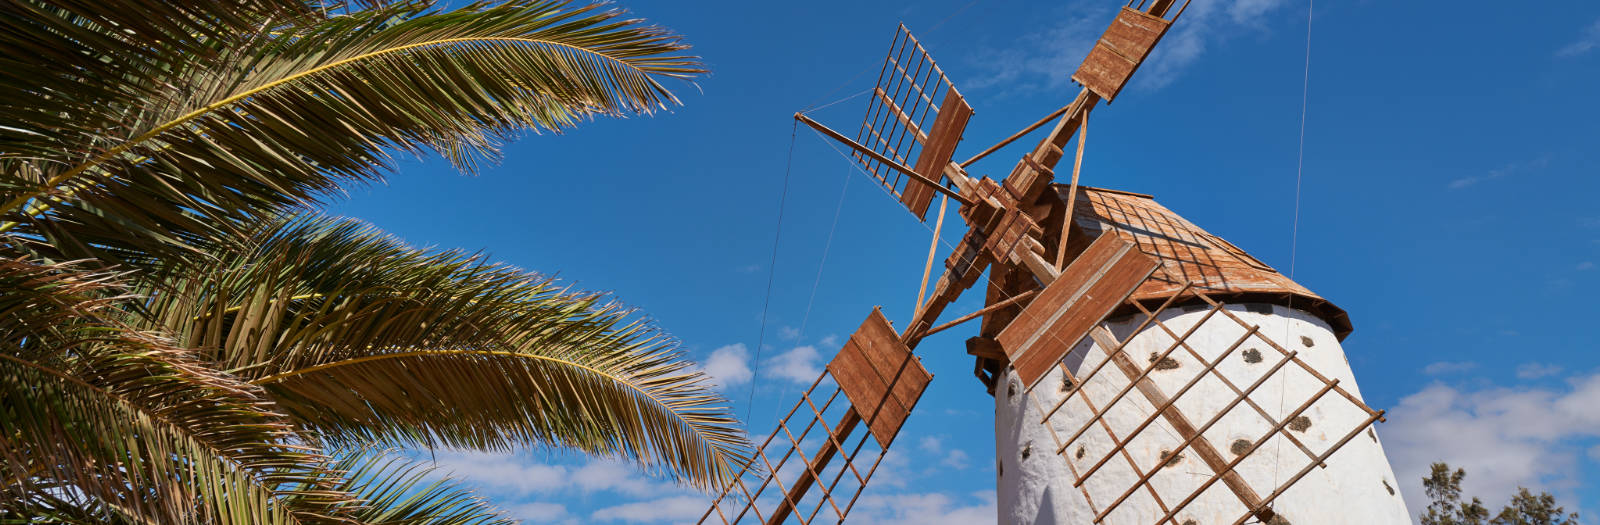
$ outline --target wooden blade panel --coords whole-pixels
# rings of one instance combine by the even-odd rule
[[[1025,385],[1031,388],[1094,327],[1126,299],[1157,268],[1157,262],[1136,250],[1134,245],[1113,236],[1101,236],[1032,302],[996,338]]]
[[[903,165],[910,166],[918,174],[942,184],[948,183],[944,173],[973,111],[936,63],[905,26],[900,25],[869,100],[866,114],[855,142]],[[854,156],[864,169],[901,200],[918,219],[924,219],[935,190],[866,155],[855,152]]]
[[[1125,7],[1096,44],[1071,78],[1108,102],[1116,97],[1170,26],[1169,20]]]
[[[869,430],[883,447],[887,448],[930,381],[931,376],[906,346],[901,342],[897,333],[878,309],[874,310],[844,346],[834,360],[827,365],[827,369],[837,380],[841,388],[868,425]]]

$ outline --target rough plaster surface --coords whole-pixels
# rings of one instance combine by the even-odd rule
[[[1043,425],[1041,415],[1064,396],[1064,378],[1059,368],[1039,381],[1030,392],[1011,371],[996,390],[997,481],[999,524],[1091,523],[1095,515],[1123,495],[1139,479],[1128,458],[1143,472],[1162,464],[1162,456],[1183,440],[1160,416],[1116,454],[1079,487],[1073,487],[1074,471],[1085,472],[1109,453],[1116,443],[1111,434],[1124,439],[1155,412],[1136,388],[1129,391],[1094,423],[1085,398],[1102,411],[1130,382],[1113,363],[1091,377],[1084,388]],[[1363,431],[1276,500],[1273,508],[1290,524],[1371,524],[1410,523],[1410,518],[1376,432]],[[1228,310],[1260,331],[1359,398],[1360,394],[1341,346],[1325,322],[1306,313],[1274,305],[1270,313],[1249,312],[1243,305],[1228,305]],[[1212,472],[1190,447],[1151,477],[1155,495],[1143,488],[1131,494],[1101,523],[1151,524],[1199,489]],[[1364,421],[1366,414],[1336,392],[1329,392],[1311,406],[1291,432],[1318,455]],[[1246,456],[1236,469],[1263,499],[1313,460],[1287,440],[1276,436]],[[1270,377],[1248,397],[1279,422],[1322,388],[1323,383],[1290,362]],[[1273,427],[1247,404],[1239,403],[1202,434],[1228,462]],[[1243,391],[1282,361],[1282,354],[1254,336],[1227,355],[1216,369]],[[1219,481],[1203,491],[1176,515],[1176,524],[1233,524],[1246,510],[1227,485]],[[1237,397],[1221,380],[1206,376],[1175,403],[1199,429]],[[1246,332],[1220,313],[1212,316],[1186,340],[1205,360],[1215,360]],[[1176,394],[1207,366],[1180,347],[1169,356],[1178,366],[1165,362],[1148,376],[1170,397]],[[1125,346],[1140,367],[1150,367],[1149,356],[1171,348],[1174,339],[1152,324]],[[1087,376],[1107,355],[1087,337],[1064,360],[1077,377]],[[1171,309],[1162,314],[1163,323],[1180,335],[1203,319],[1208,309]],[[1143,316],[1107,324],[1119,339],[1127,337]],[[1057,441],[1068,439],[1088,422],[1090,428],[1057,455]],[[1261,360],[1245,357],[1246,350],[1258,350]],[[1259,312],[1266,305],[1250,305]]]

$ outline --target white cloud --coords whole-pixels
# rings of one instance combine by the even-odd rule
[[[1557,55],[1563,57],[1573,57],[1585,54],[1595,49],[1600,46],[1600,18],[1593,23],[1586,27],[1576,41],[1570,43],[1557,51]]]
[[[1387,452],[1412,510],[1424,509],[1426,502],[1420,481],[1433,461],[1444,461],[1467,472],[1464,493],[1482,497],[1491,508],[1496,508],[1519,486],[1568,495],[1560,499],[1571,501],[1571,491],[1581,483],[1583,455],[1600,437],[1600,403],[1600,372],[1570,381],[1565,388],[1553,389],[1488,387],[1472,391],[1437,383],[1401,400],[1383,430]]]
[[[919,440],[919,448],[925,451],[934,454],[939,454],[942,450],[942,439],[937,436],[925,436]]]
[[[1497,169],[1491,170],[1482,175],[1472,175],[1454,179],[1448,183],[1448,188],[1453,190],[1465,188],[1483,182],[1508,176],[1531,170],[1541,169],[1548,165],[1549,159],[1547,156],[1538,158],[1528,162],[1508,164]]]
[[[816,348],[809,345],[795,347],[789,351],[770,358],[764,365],[772,376],[789,380],[796,383],[809,384],[822,372],[819,366],[820,355]]]
[[[1519,366],[1516,370],[1516,376],[1521,379],[1530,380],[1556,375],[1564,371],[1561,366],[1537,363],[1527,363]]]
[[[818,341],[818,345],[825,348],[832,348],[840,346],[838,335],[834,334],[827,335]]]
[[[622,504],[597,510],[592,515],[593,521],[621,521],[637,523],[694,521],[701,517],[709,507],[710,496],[684,495]]]
[[[781,326],[779,333],[780,337],[785,340],[795,340],[799,338],[801,334],[799,329],[788,326]]]
[[[724,388],[749,382],[752,377],[752,372],[749,366],[749,353],[745,345],[740,343],[719,347],[711,353],[702,366],[701,370],[712,377],[713,381],[717,388]]]
[[[1474,362],[1436,362],[1425,366],[1423,369],[1424,374],[1429,375],[1442,375],[1453,374],[1467,371],[1473,369],[1478,365]]]

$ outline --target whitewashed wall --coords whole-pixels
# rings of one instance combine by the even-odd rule
[[[1094,515],[1084,493],[1101,510],[1139,479],[1121,456],[1111,459],[1080,488],[1074,488],[1067,460],[1083,473],[1115,446],[1098,422],[1058,456],[1049,428],[1039,422],[1042,410],[1054,405],[1064,393],[1062,373],[1057,368],[1028,394],[1014,373],[1008,372],[995,393],[999,523],[1090,523]],[[1411,522],[1377,432],[1363,432],[1276,500],[1275,508],[1287,524],[1376,524]],[[1229,310],[1299,357],[1359,398],[1359,392],[1341,346],[1325,322],[1302,311],[1264,304],[1251,306],[1228,305]],[[1248,456],[1236,469],[1262,498],[1312,460],[1286,439],[1274,437]],[[1303,413],[1311,425],[1293,434],[1319,455],[1365,419],[1366,414],[1333,391]],[[1279,421],[1322,388],[1323,384],[1291,362],[1267,381],[1249,397]],[[1203,434],[1228,462],[1235,458],[1234,445],[1260,439],[1272,426],[1242,402]],[[1151,481],[1167,509],[1177,505],[1212,474],[1190,447]],[[1253,337],[1225,358],[1217,368],[1242,391],[1268,371],[1282,355]],[[1220,480],[1178,513],[1178,524],[1232,524],[1245,508]],[[1197,429],[1237,396],[1220,381],[1208,376],[1176,402]],[[1183,440],[1159,417],[1124,449],[1142,469],[1150,469]],[[1216,358],[1244,334],[1244,329],[1218,312],[1187,340],[1207,361]],[[1120,438],[1149,418],[1154,408],[1135,388],[1102,417]],[[1140,489],[1119,506],[1103,523],[1120,524],[1152,524],[1165,513],[1148,491]],[[1175,394],[1206,366],[1181,348],[1170,355],[1179,367],[1154,371],[1149,375],[1168,396]],[[1101,408],[1129,383],[1113,363],[1094,376],[1082,393]],[[1149,366],[1148,356],[1166,351],[1174,340],[1153,325],[1127,344],[1128,353],[1142,366]],[[1050,419],[1058,439],[1066,440],[1092,416],[1082,400],[1075,398]],[[1103,350],[1086,337],[1067,361],[1076,375],[1083,376],[1106,357]],[[1161,319],[1179,335],[1203,318],[1206,308],[1169,309]],[[1139,317],[1110,325],[1117,338],[1127,337],[1138,321]]]

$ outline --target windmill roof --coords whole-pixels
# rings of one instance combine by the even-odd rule
[[[1080,185],[1073,213],[1077,233],[1085,233],[1069,244],[1069,249],[1080,250],[1092,239],[1109,232],[1137,245],[1138,249],[1162,263],[1154,275],[1136,290],[1131,299],[1143,303],[1159,303],[1178,293],[1186,282],[1214,297],[1236,303],[1247,302],[1279,304],[1309,312],[1325,320],[1341,340],[1353,330],[1345,311],[1225,240],[1209,233],[1158,203],[1149,195]],[[1068,186],[1057,184],[1055,188],[1062,201],[1067,198]]]

